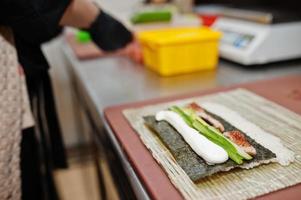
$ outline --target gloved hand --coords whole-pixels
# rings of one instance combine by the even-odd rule
[[[128,45],[133,40],[133,36],[131,32],[121,23],[103,11],[101,11],[95,20],[88,29],[86,29],[90,34],[92,39],[96,45],[100,48],[105,51],[114,51],[122,48]]]
[[[126,47],[119,50],[115,52],[117,55],[121,55],[129,58],[133,61],[137,63],[143,64],[143,57],[141,48],[139,44],[135,39],[133,42],[129,43]]]

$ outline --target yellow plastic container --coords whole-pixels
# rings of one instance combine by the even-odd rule
[[[210,28],[173,28],[156,30],[141,32],[138,34],[138,38],[142,46],[144,61],[147,67],[163,76],[168,76],[193,72],[203,70],[215,69],[218,61],[218,46],[221,33],[211,30]]]

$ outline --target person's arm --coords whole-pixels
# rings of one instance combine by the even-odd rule
[[[131,32],[121,23],[102,10],[101,10],[89,0],[73,0],[69,5],[60,21],[60,25],[65,26],[71,26],[84,29],[90,33],[93,41],[102,49],[106,51],[114,51],[122,48],[129,44],[133,40],[133,36]]]
[[[67,8],[63,16],[60,21],[60,25],[63,26],[70,26],[78,28],[89,28],[99,14],[100,13],[100,9],[94,4],[90,1],[88,0],[72,0],[68,7]]]

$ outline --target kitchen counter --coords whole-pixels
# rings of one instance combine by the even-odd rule
[[[81,102],[88,114],[91,124],[92,122],[98,131],[95,132],[99,145],[105,145],[110,144],[110,148],[114,153],[114,160],[120,162],[119,170],[123,171],[134,194],[137,199],[148,199],[149,197],[138,177],[127,158],[126,154],[122,149],[122,145],[117,141],[113,131],[111,130],[103,116],[103,112],[106,107],[120,104],[167,96],[178,95],[215,88],[221,86],[227,86],[259,80],[294,74],[301,74],[301,60],[298,60],[260,66],[245,67],[227,61],[221,60],[216,71],[206,71],[171,77],[161,77],[141,66],[125,58],[119,57],[109,57],[83,61],[77,59],[70,48],[67,44],[62,44],[62,48],[69,66],[70,74],[72,75],[73,85]],[[122,195],[122,189],[120,189],[118,194]],[[118,176],[113,179],[117,181]]]

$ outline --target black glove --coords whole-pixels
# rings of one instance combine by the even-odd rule
[[[133,36],[131,32],[121,23],[106,13],[102,11],[100,13],[90,27],[90,28],[86,29],[90,34],[92,39],[96,45],[100,48],[105,51],[114,51],[116,50],[124,47],[133,40]]]

